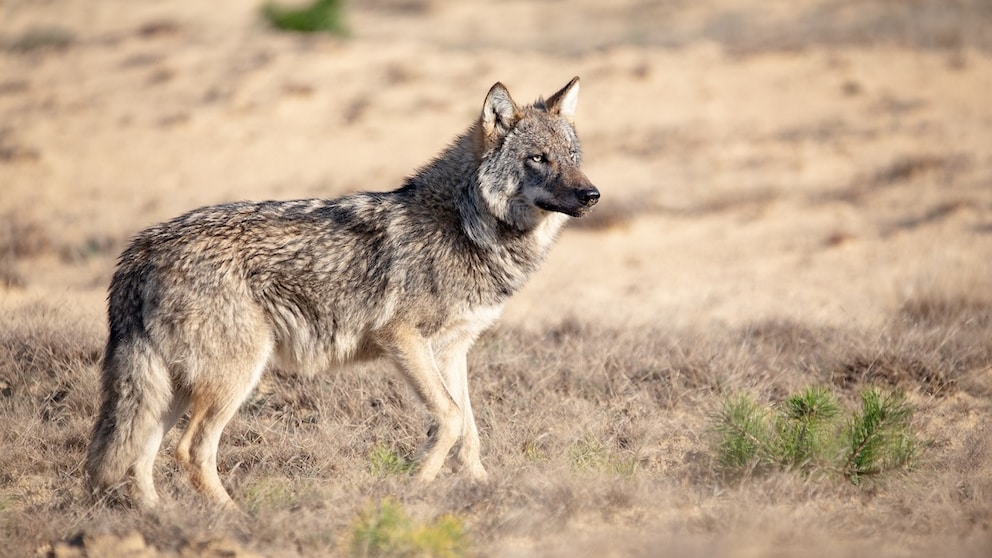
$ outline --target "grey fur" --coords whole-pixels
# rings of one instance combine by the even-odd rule
[[[487,479],[479,455],[479,441],[468,395],[464,353],[495,319],[506,301],[539,266],[568,216],[581,216],[595,204],[600,194],[580,170],[581,152],[572,121],[579,86],[577,77],[548,100],[520,108],[499,83],[487,95],[479,121],[399,189],[388,193],[361,193],[334,200],[243,202],[201,208],[141,232],[123,253],[109,289],[109,335],[103,367],[103,403],[90,448],[87,469],[95,495],[129,483],[132,496],[139,506],[153,507],[158,499],[152,481],[153,463],[164,433],[190,408],[192,416],[176,450],[194,485],[220,503],[232,503],[216,472],[216,453],[220,432],[269,366],[316,374],[343,362],[387,356],[394,361],[432,413],[438,426],[425,446],[419,477],[432,480],[459,439],[458,461],[476,481]]]

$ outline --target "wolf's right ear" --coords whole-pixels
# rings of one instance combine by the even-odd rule
[[[492,87],[486,97],[482,113],[481,123],[486,137],[493,138],[506,134],[513,126],[521,116],[521,111],[511,97],[507,89],[501,83],[497,82]]]

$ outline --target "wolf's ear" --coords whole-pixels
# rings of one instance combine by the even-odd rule
[[[500,83],[496,83],[492,87],[486,97],[481,118],[483,129],[487,137],[504,134],[509,131],[520,117],[520,110],[511,97],[507,89]]]
[[[564,87],[549,98],[546,103],[549,113],[554,114],[559,114],[570,121],[574,120],[578,100],[579,86],[579,78],[577,75]]]

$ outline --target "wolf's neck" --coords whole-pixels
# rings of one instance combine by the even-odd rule
[[[474,128],[470,128],[451,143],[441,154],[421,168],[407,180],[407,185],[417,188],[417,194],[429,199],[430,203],[453,204],[457,201],[457,194],[470,186],[475,181],[478,166],[473,136],[476,132]]]
[[[490,211],[477,186],[462,192],[462,201],[457,208],[463,232],[481,251],[499,259],[509,262],[514,262],[516,267],[527,274],[536,269],[554,243],[567,220],[567,216],[559,213],[547,213],[541,220],[522,230],[514,224],[505,222]]]

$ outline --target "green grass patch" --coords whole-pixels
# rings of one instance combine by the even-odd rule
[[[546,461],[546,457],[537,442],[532,440],[527,440],[522,446],[522,452],[527,461],[534,463],[540,463]]]
[[[262,8],[262,15],[273,27],[285,31],[304,33],[314,33],[323,32],[343,36],[347,35],[347,28],[344,23],[343,10],[343,4],[341,0],[317,0],[312,3],[301,7],[287,7],[272,3],[265,4]]]
[[[381,444],[377,444],[372,449],[369,455],[370,464],[372,473],[377,476],[407,474],[415,467],[416,463],[402,456],[388,446]]]
[[[817,471],[841,474],[855,484],[860,484],[865,477],[909,467],[916,454],[916,442],[910,423],[912,410],[901,393],[884,394],[874,387],[862,392],[860,407],[848,411],[846,417],[836,397],[825,388],[812,387],[789,397],[778,405],[766,407],[760,405],[748,395],[738,395],[727,398],[711,419],[712,446],[722,473],[736,475],[774,469],[787,469],[810,473]]]
[[[630,476],[636,471],[637,463],[636,459],[620,455],[606,447],[602,442],[591,436],[583,439],[569,448],[568,455],[569,462],[574,470],[582,472],[600,472],[624,476]]]
[[[245,494],[247,509],[254,512],[290,507],[297,499],[297,494],[289,485],[288,481],[284,479],[264,478],[246,488]]]
[[[431,522],[423,523],[413,520],[399,503],[387,499],[363,512],[359,517],[352,531],[351,555],[362,558],[383,557],[413,557],[456,558],[468,555],[468,539],[460,519],[451,514],[445,514]]]
[[[67,49],[76,43],[76,35],[70,30],[55,26],[41,26],[31,28],[4,45],[6,50],[17,53],[24,54],[42,51],[61,51]]]

